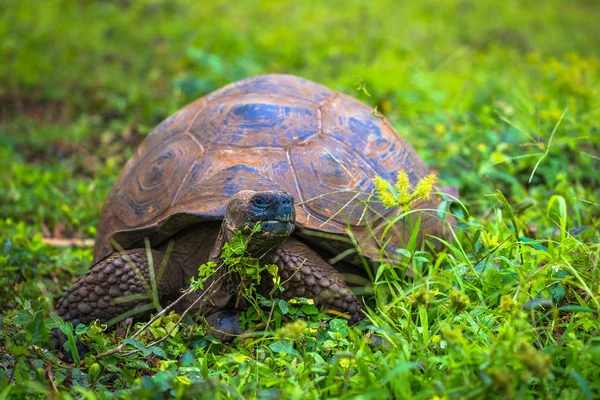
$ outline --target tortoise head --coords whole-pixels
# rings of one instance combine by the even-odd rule
[[[267,253],[271,253],[281,246],[294,230],[295,216],[293,196],[283,191],[257,191],[245,190],[237,193],[231,198],[227,207],[222,227],[224,231],[226,240],[230,240],[238,229],[249,237],[248,248],[250,255],[259,258],[264,257]]]

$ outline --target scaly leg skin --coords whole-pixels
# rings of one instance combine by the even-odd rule
[[[276,297],[287,299],[298,297],[312,298],[317,306],[321,306],[326,309],[333,309],[350,315],[350,323],[357,323],[364,318],[360,301],[351,291],[341,274],[315,252],[306,245],[291,237],[279,250],[273,258],[272,262],[278,266],[281,283],[285,290],[282,294],[277,292]],[[262,276],[260,290],[261,294],[267,297],[274,286],[269,276]]]
[[[148,284],[147,288],[151,287],[146,249],[134,249],[126,252],[127,256],[115,253],[94,266],[70,288],[62,296],[58,301],[56,311],[66,321],[72,321],[74,325],[81,323],[89,323],[96,319],[106,322],[124,313],[142,305],[151,303],[151,298],[144,286],[139,280],[135,270],[128,260],[135,265]],[[166,268],[161,280],[157,285],[158,296],[161,298],[169,294],[176,294],[183,285],[183,278],[181,270],[172,266]],[[153,263],[157,279],[158,271],[164,254],[152,249]],[[114,302],[118,297],[147,293],[147,297],[122,303]]]

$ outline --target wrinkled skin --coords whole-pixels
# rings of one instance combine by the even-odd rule
[[[252,256],[259,259],[262,264],[277,264],[285,292],[278,295],[286,299],[300,296],[313,298],[315,303],[350,315],[353,322],[361,319],[361,307],[358,298],[352,293],[341,275],[317,253],[292,235],[295,217],[293,197],[285,192],[275,191],[240,191],[230,200],[223,222],[204,223],[187,228],[173,237],[175,243],[164,272],[157,282],[157,292],[163,306],[181,295],[181,289],[188,288],[191,277],[197,277],[198,266],[210,261],[219,264],[221,251],[225,243],[231,240],[238,229],[249,236],[247,252]],[[150,303],[148,297],[126,302],[114,302],[118,297],[145,294],[151,285],[149,266],[145,248],[127,250],[124,255],[116,252],[96,264],[58,300],[57,311],[64,319],[75,323],[89,323],[96,319],[105,323],[139,306]],[[225,275],[222,270],[209,278],[203,287],[212,288],[196,306],[201,315],[209,316],[223,310],[233,310],[238,305],[239,284],[233,274]],[[235,333],[237,329],[232,321],[236,318],[236,312],[228,312],[212,318],[219,329]],[[153,266],[157,277],[168,243],[164,242],[152,250]],[[272,289],[272,280],[265,277],[259,286],[259,292],[268,297]],[[176,307],[179,312],[191,305],[202,293],[194,293]],[[255,224],[261,224],[261,230],[250,235]],[[135,270],[135,265],[148,285],[143,284]]]

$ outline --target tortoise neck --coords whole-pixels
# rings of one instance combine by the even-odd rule
[[[208,261],[213,262],[218,264],[221,260],[221,255],[223,247],[226,243],[230,242],[236,232],[228,225],[226,218],[222,223],[220,228],[216,239],[212,248],[210,252]]]
[[[246,251],[248,256],[259,259],[261,264],[270,262],[271,257],[285,242],[289,237],[291,233],[283,234],[277,234],[266,232],[256,232],[246,235],[248,241]],[[222,224],[209,256],[209,261],[218,263],[222,260],[221,255],[224,245],[232,240],[237,230],[236,227],[228,223],[226,218]]]

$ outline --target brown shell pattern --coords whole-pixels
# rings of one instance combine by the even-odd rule
[[[96,261],[112,253],[109,239],[112,235],[125,249],[149,235],[152,242],[160,242],[184,227],[196,222],[222,218],[229,198],[240,190],[285,190],[295,196],[297,225],[305,231],[312,230],[340,234],[349,226],[359,230],[363,228],[368,215],[385,215],[387,211],[379,204],[368,200],[372,190],[372,179],[376,174],[393,181],[398,170],[405,169],[413,183],[427,173],[426,167],[410,145],[393,129],[387,120],[372,115],[372,108],[353,98],[307,80],[287,75],[265,75],[247,79],[231,84],[188,105],[163,122],[146,138],[126,165],[105,202],[99,224],[95,251]]]

